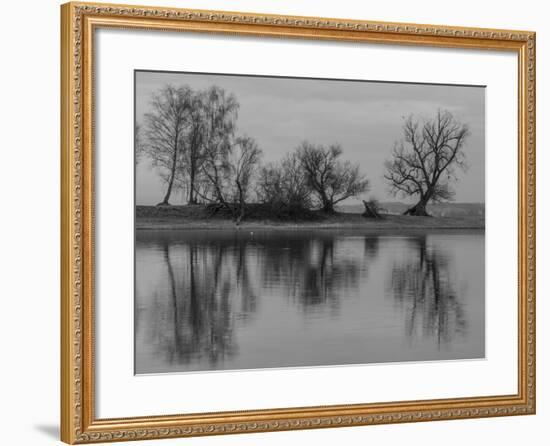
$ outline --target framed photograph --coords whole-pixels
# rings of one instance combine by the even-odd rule
[[[62,440],[70,444],[535,414],[535,36],[533,32],[84,3],[76,2],[61,6],[62,130],[61,137],[62,287]]]

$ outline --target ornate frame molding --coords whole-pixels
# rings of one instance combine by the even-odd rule
[[[535,33],[531,32],[303,17],[83,3],[67,3],[61,7],[61,142],[61,317],[62,321],[61,358],[61,439],[70,444],[316,428],[531,414],[535,413]],[[94,415],[93,252],[93,88],[93,32],[98,27],[134,28],[191,32],[207,32],[309,39],[323,39],[510,51],[517,53],[519,69],[519,136],[518,140],[519,174],[518,216],[519,222],[518,255],[519,268],[518,289],[519,323],[518,354],[518,394],[470,398],[278,409],[117,419],[96,419]]]

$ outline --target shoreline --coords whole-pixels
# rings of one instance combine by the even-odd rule
[[[346,230],[351,229],[355,230],[392,231],[406,231],[410,230],[419,231],[449,230],[450,231],[468,230],[485,231],[484,217],[418,217],[390,215],[380,220],[372,220],[362,217],[358,214],[340,214],[323,221],[302,221],[298,222],[292,221],[257,220],[244,221],[238,226],[232,220],[215,218],[211,219],[151,218],[135,218],[135,231],[167,231],[190,230],[319,230]]]

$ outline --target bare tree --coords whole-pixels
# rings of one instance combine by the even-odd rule
[[[230,212],[237,224],[245,217],[246,203],[249,197],[255,169],[261,157],[261,151],[254,139],[247,136],[240,136],[231,141],[224,150],[223,158],[213,164],[209,158],[206,163],[211,163],[210,169],[205,169],[206,175],[210,182],[210,190],[213,198],[203,197],[216,204]]]
[[[345,199],[358,196],[369,190],[369,181],[359,170],[359,164],[352,165],[349,161],[341,161],[342,149],[340,145],[332,145],[327,147],[320,145],[316,146],[305,141],[297,150],[297,155],[304,170],[309,186],[321,204],[323,211],[330,213],[334,213],[334,206]]]
[[[153,166],[157,167],[163,180],[168,184],[163,200],[158,205],[168,205],[178,171],[178,165],[181,161],[181,154],[183,147],[185,130],[189,123],[189,114],[192,107],[191,100],[193,93],[189,87],[185,86],[176,88],[171,85],[167,85],[154,94],[151,101],[152,112],[145,114],[146,129],[145,134],[144,149],[152,160]]]
[[[403,128],[404,135],[403,139],[395,144],[392,155],[392,159],[385,163],[386,171],[384,178],[389,181],[391,190],[395,195],[410,196],[418,196],[418,202],[407,210],[405,214],[420,216],[427,216],[426,206],[431,201],[437,202],[451,200],[455,194],[451,184],[456,178],[455,171],[457,167],[463,170],[467,168],[465,155],[463,148],[469,133],[467,125],[460,122],[448,111],[439,110],[434,118],[423,122],[411,116],[406,119]]]
[[[187,182],[188,204],[197,204],[197,191],[201,189],[198,183],[200,183],[200,171],[205,158],[204,144],[206,119],[205,114],[205,94],[201,92],[194,92],[191,101],[191,108],[189,114],[189,125],[184,138],[184,149],[182,155],[183,158],[182,167],[186,175],[185,176]]]
[[[227,165],[227,159],[231,149],[231,145],[236,126],[236,122],[239,105],[233,94],[227,94],[221,87],[213,86],[205,92],[203,101],[204,111],[203,144],[204,160],[201,166],[201,173],[210,185],[205,190],[209,195],[200,195],[205,201],[216,202],[226,205],[224,191],[225,169]]]
[[[260,168],[257,190],[258,199],[264,203],[279,204],[290,206],[298,206],[301,208],[309,208],[311,203],[311,193],[306,175],[299,158],[296,153],[289,153],[278,163],[270,163]]]
[[[231,200],[234,204],[234,216],[237,223],[241,221],[245,215],[246,202],[249,196],[255,168],[260,160],[261,152],[255,140],[247,136],[241,136],[236,139],[229,154],[225,171],[227,176],[227,181]]]

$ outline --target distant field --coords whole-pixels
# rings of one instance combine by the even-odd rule
[[[359,212],[341,212],[328,216],[319,212],[315,213],[305,220],[284,220],[269,218],[247,218],[238,226],[244,228],[324,228],[328,229],[349,228],[361,228],[379,230],[412,229],[484,229],[485,223],[483,215],[459,215],[451,217],[422,217],[398,215],[386,215],[380,220],[373,220],[362,217]],[[187,205],[183,206],[136,206],[136,229],[205,229],[232,228],[236,226],[232,219],[222,215],[212,215],[204,205]]]
[[[427,210],[430,215],[442,217],[469,216],[485,216],[485,207],[484,203],[442,203],[440,204],[431,204],[427,206]],[[402,214],[412,205],[410,204],[395,202],[381,202],[380,205],[382,209],[382,212],[390,214]],[[364,211],[364,207],[361,203],[356,205],[341,205],[337,206],[338,211],[345,213],[361,213]]]

